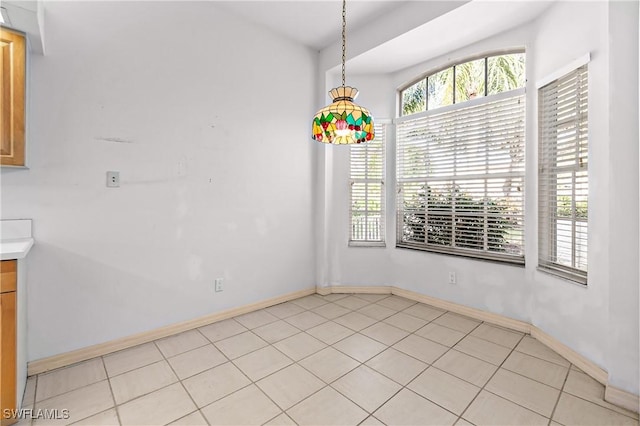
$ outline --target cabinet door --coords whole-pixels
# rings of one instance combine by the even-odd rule
[[[17,260],[5,260],[0,262],[0,293],[4,293],[12,291],[16,291],[17,277]]]
[[[11,424],[16,421],[11,418],[4,418],[5,409],[11,409],[15,410],[17,408],[16,399],[16,291],[0,294],[0,407],[2,411],[0,411],[1,418],[0,423],[3,426]]]
[[[25,166],[25,87],[26,47],[25,38],[22,34],[0,27],[0,165]]]

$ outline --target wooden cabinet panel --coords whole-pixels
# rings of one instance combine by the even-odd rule
[[[3,415],[5,409],[11,409],[15,410],[17,407],[16,394],[16,377],[17,373],[16,362],[16,334],[17,326],[16,305],[17,301],[15,288],[16,286],[16,260],[0,262],[1,268],[0,276],[2,291],[0,294],[0,419],[0,425],[3,426],[15,423],[16,420],[9,418],[5,419]],[[10,292],[4,290],[13,288]]]
[[[0,293],[4,293],[10,291],[16,291],[17,275],[17,261],[15,260],[0,261]]]
[[[25,166],[25,89],[26,47],[25,38],[22,34],[0,27],[0,165]]]

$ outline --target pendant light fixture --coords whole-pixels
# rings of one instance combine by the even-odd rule
[[[358,89],[345,85],[346,34],[346,0],[343,0],[342,15],[342,86],[332,89],[329,93],[333,102],[317,112],[313,120],[312,129],[312,139],[321,142],[331,144],[353,144],[365,142],[374,139],[374,122],[369,111],[353,102],[357,96]]]

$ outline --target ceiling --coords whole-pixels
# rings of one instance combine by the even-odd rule
[[[390,73],[439,56],[508,30],[521,27],[538,17],[553,4],[555,0],[515,1],[473,0],[401,35],[376,46],[369,50],[349,60],[349,70],[353,73]],[[505,49],[525,47],[520,45],[512,46],[506,44]]]
[[[217,5],[254,23],[262,25],[286,37],[297,41],[318,51],[339,40],[341,36],[342,16],[341,18],[342,0],[307,0],[289,1],[273,0],[251,1],[215,1]],[[408,2],[404,0],[348,0],[347,5],[347,26],[348,32],[356,31],[365,26],[369,22]]]
[[[347,30],[352,42],[348,63],[349,73],[391,73],[460,48],[504,31],[523,26],[541,14],[557,0],[348,0],[347,5]],[[251,22],[268,28],[272,31],[319,51],[340,41],[342,0],[236,0],[232,1],[215,1],[216,5]],[[354,36],[358,39],[371,39],[376,41],[365,49],[353,49]],[[340,58],[337,51],[334,59]]]

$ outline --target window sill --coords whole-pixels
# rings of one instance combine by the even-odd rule
[[[496,263],[508,266],[525,267],[525,261],[524,256],[513,256],[510,258],[500,256],[490,255],[486,256],[481,253],[475,253],[471,251],[455,250],[454,249],[446,250],[438,249],[429,247],[408,245],[409,244],[396,243],[396,248],[423,251],[436,254],[451,256],[461,257],[474,260]]]
[[[546,273],[570,282],[574,284],[580,285],[580,287],[587,288],[587,276],[584,272],[576,270],[575,272],[551,266],[538,265],[536,269],[541,272]]]
[[[382,247],[382,248],[386,247],[386,243],[383,241],[349,241],[348,246],[351,247]]]

